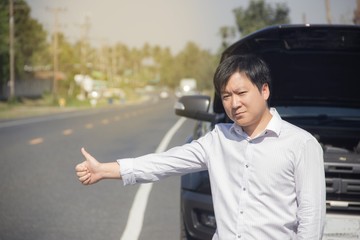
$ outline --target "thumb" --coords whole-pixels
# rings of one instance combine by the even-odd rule
[[[82,149],[81,147],[81,152],[84,157],[85,157],[86,161],[93,162],[97,162],[97,160],[85,150],[84,146]]]

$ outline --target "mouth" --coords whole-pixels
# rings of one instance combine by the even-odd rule
[[[234,112],[233,116],[236,118],[240,118],[243,117],[244,113],[245,115],[245,111],[241,112]]]

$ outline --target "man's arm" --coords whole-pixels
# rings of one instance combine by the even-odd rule
[[[304,146],[303,152],[300,157],[300,160],[295,174],[296,182],[297,201],[299,205],[298,210],[298,218],[299,222],[297,239],[302,240],[317,240],[322,238],[325,220],[326,205],[325,200],[325,182],[323,158],[323,153],[321,148],[314,138],[314,140],[308,140]]]
[[[86,160],[79,164],[75,167],[76,173],[80,182],[85,185],[90,185],[95,183],[103,179],[121,179],[120,172],[120,167],[117,162],[105,163],[100,163],[93,157],[82,147],[81,152]]]

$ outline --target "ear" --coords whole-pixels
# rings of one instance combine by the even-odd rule
[[[263,97],[266,102],[268,100],[270,96],[270,91],[269,86],[266,82],[265,84],[263,84],[261,91]]]

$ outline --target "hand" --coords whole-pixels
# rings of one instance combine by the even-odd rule
[[[75,167],[76,173],[80,182],[84,185],[90,185],[95,183],[102,179],[100,168],[101,167],[101,163],[100,163],[93,157],[83,148],[81,148],[81,152],[85,159],[86,160],[79,164]]]

